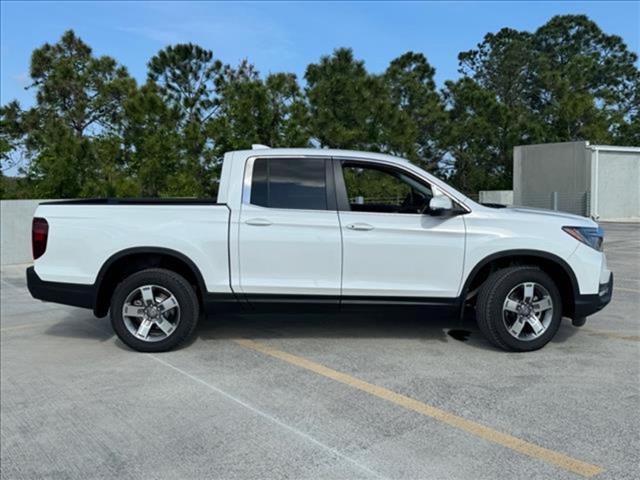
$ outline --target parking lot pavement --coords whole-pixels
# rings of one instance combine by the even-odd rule
[[[463,323],[413,315],[242,315],[211,317],[199,327],[197,339],[184,349],[164,354],[141,354],[128,350],[115,338],[107,319],[94,319],[89,311],[31,300],[25,287],[24,267],[3,267],[1,290],[1,478],[27,478],[309,478],[346,479],[369,478],[418,479],[567,478],[635,479],[640,477],[640,225],[605,224],[608,262],[616,277],[613,302],[579,330],[565,320],[556,338],[541,351],[522,354],[505,353],[489,346],[468,318]]]

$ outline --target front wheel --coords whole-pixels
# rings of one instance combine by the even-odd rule
[[[479,328],[491,343],[505,350],[518,351],[529,351],[539,349],[548,343],[557,332],[561,321],[562,307],[560,294],[553,280],[544,272],[538,268],[521,266],[502,269],[491,274],[480,290],[476,307],[476,315]]]
[[[195,330],[199,316],[199,304],[193,288],[183,277],[169,270],[161,269],[148,269],[135,273],[128,277],[116,287],[110,306],[111,323],[117,335],[126,345],[140,352],[157,352],[171,350],[189,339]]]

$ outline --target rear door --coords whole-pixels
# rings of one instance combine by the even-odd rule
[[[440,298],[446,303],[457,296],[460,285],[464,259],[465,229],[462,215],[441,217],[430,215],[428,204],[433,195],[442,193],[410,171],[393,165],[371,161],[339,160],[335,159],[335,170],[337,197],[343,240],[343,276],[342,287],[343,303],[377,301],[438,302]]]
[[[336,205],[331,159],[319,157],[258,157],[248,159],[245,172],[238,236],[240,287],[249,300],[256,302],[262,301],[303,300],[311,296],[320,296],[324,302],[337,304],[340,288],[341,262],[341,235]]]

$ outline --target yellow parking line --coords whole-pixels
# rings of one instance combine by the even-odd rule
[[[279,350],[249,339],[238,339],[234,341],[244,347],[276,358],[334,380],[429,417],[477,436],[483,439],[503,446],[523,454],[557,466],[565,470],[587,477],[591,477],[605,471],[601,467],[584,462],[566,455],[537,445],[464,418],[379,386],[372,384],[349,375],[332,369],[302,357]]]
[[[640,342],[640,335],[628,335],[607,331],[602,331],[584,327],[581,327],[581,330],[583,330],[590,335],[594,336],[598,336],[607,338],[632,341]]]

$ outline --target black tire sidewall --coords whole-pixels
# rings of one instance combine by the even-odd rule
[[[531,351],[544,347],[555,335],[560,325],[562,317],[562,300],[558,289],[548,274],[537,268],[520,268],[507,273],[498,279],[495,284],[491,285],[491,296],[487,306],[488,313],[490,317],[488,320],[499,337],[500,341],[510,349],[516,351]],[[534,282],[543,286],[550,294],[553,304],[553,316],[547,330],[538,338],[526,341],[517,339],[510,334],[503,320],[503,303],[510,291],[517,285],[526,282]]]
[[[121,341],[131,348],[141,352],[160,352],[172,349],[184,342],[190,337],[197,323],[199,314],[199,307],[196,295],[190,284],[181,276],[171,271],[162,269],[147,269],[131,275],[121,282],[116,288],[112,297],[110,308],[110,315],[112,327]],[[127,297],[132,291],[141,286],[151,284],[165,288],[175,296],[180,306],[180,320],[176,328],[166,339],[154,342],[146,342],[135,337],[126,327],[122,314],[122,307]]]

